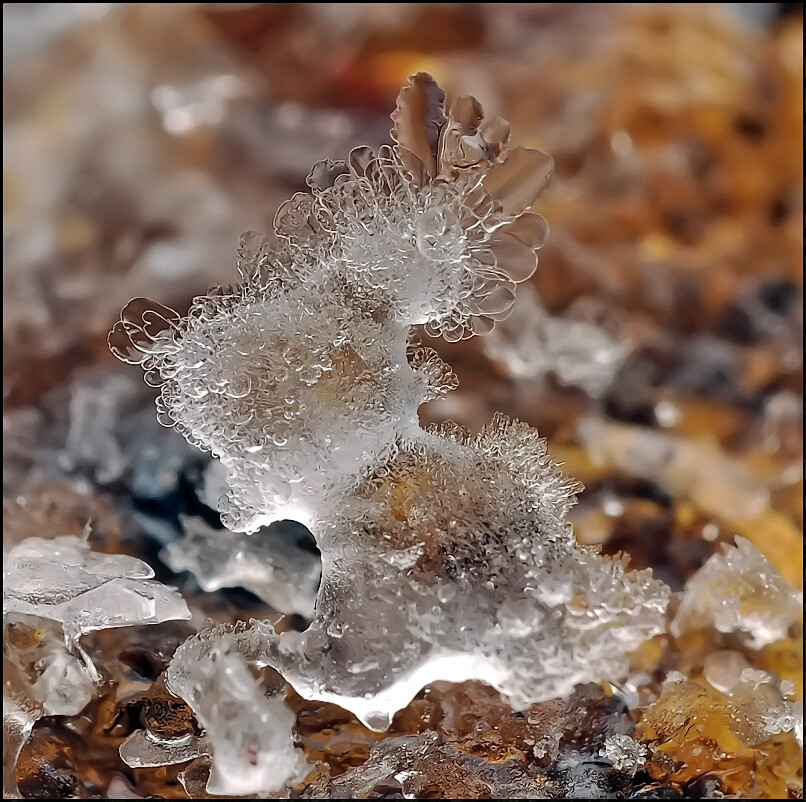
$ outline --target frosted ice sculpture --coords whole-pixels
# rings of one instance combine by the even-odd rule
[[[415,324],[450,341],[488,332],[511,311],[517,284],[531,277],[548,229],[543,218],[529,210],[550,179],[551,159],[538,151],[508,146],[509,124],[486,116],[472,97],[449,100],[430,77],[420,72],[401,92],[393,116],[393,147],[353,149],[346,162],[319,162],[308,177],[311,192],[297,194],[277,212],[273,237],[247,233],[239,248],[239,282],[195,299],[186,317],[158,303],[137,298],[126,306],[108,341],[115,355],[143,366],[147,383],[160,387],[158,418],[219,459],[230,487],[220,506],[226,526],[248,533],[280,519],[300,520],[313,532],[322,555],[322,579],[313,622],[306,632],[276,634],[268,622],[257,622],[246,632],[261,664],[273,665],[304,697],[335,701],[380,731],[423,685],[438,680],[483,679],[497,688],[518,708],[568,692],[579,682],[622,676],[628,652],[661,629],[669,591],[646,572],[634,572],[577,544],[566,518],[576,486],[561,475],[535,430],[500,416],[474,437],[456,427],[420,428],[417,406],[456,387],[455,377],[433,350],[419,346],[410,331]]]

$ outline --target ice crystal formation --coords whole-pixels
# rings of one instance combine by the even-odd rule
[[[787,638],[792,627],[803,619],[803,596],[783,578],[759,550],[744,538],[736,537],[736,546],[723,546],[722,554],[714,554],[689,581],[683,594],[679,608],[670,628],[673,634],[678,635],[685,631],[711,627],[721,633],[737,633],[750,649],[759,649]]]
[[[246,234],[239,245],[239,282],[194,299],[187,316],[145,298],[129,302],[109,337],[117,357],[143,366],[147,383],[160,387],[158,418],[219,459],[230,487],[219,505],[228,528],[248,534],[279,520],[294,519],[310,527],[322,555],[322,577],[313,621],[305,632],[276,634],[267,622],[256,622],[233,642],[250,642],[250,661],[275,668],[304,697],[336,702],[379,731],[424,685],[437,680],[481,679],[497,688],[517,709],[570,692],[577,683],[622,677],[628,653],[661,629],[668,591],[647,572],[627,572],[623,562],[578,545],[566,517],[576,489],[549,458],[544,440],[526,425],[498,416],[475,436],[455,426],[424,429],[418,423],[418,406],[455,388],[456,378],[434,351],[417,344],[414,326],[450,341],[487,333],[512,310],[517,285],[532,276],[547,223],[530,209],[550,179],[551,160],[539,151],[509,146],[509,124],[485,115],[473,97],[447,98],[430,77],[420,72],[401,92],[393,116],[393,146],[354,149],[347,160],[318,162],[308,177],[309,192],[296,195],[277,212],[273,235]],[[174,687],[215,731],[196,685],[221,688],[233,650],[212,632],[202,653],[211,666],[188,685],[173,679]],[[181,649],[173,663],[181,674]]]
[[[4,797],[18,798],[14,770],[17,758],[36,721],[44,715],[77,715],[94,696],[101,675],[79,643],[79,638],[89,632],[138,624],[155,624],[169,620],[190,618],[190,613],[185,602],[177,592],[151,579],[155,572],[147,564],[133,557],[92,552],[86,538],[65,536],[52,539],[29,537],[3,555],[3,611],[4,659]]]

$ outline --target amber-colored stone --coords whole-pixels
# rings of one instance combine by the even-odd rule
[[[739,794],[743,798],[789,798],[802,793],[802,753],[792,732],[760,741],[752,720],[744,717],[742,710],[732,705],[729,697],[702,684],[683,681],[664,690],[660,698],[645,711],[637,729],[639,736],[655,747],[647,770],[654,779],[684,784],[707,775],[718,777],[728,794]]]

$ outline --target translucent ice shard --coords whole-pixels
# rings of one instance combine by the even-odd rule
[[[725,545],[721,553],[714,554],[687,583],[678,611],[671,625],[671,630],[676,636],[690,630],[713,627],[720,632],[738,634],[750,648],[757,649],[788,637],[790,628],[803,617],[802,594],[789,584],[771,564],[762,552],[745,539],[737,536],[735,546]]]
[[[4,617],[4,657],[14,668],[18,694],[40,707],[43,715],[77,715],[95,697],[96,688],[94,671],[87,663],[79,658],[65,641],[65,637],[59,624],[30,616],[19,617],[11,615]]]
[[[198,737],[191,734],[179,739],[161,739],[143,730],[136,730],[120,745],[119,752],[122,759],[130,768],[141,768],[158,767],[183,763],[212,753],[212,746],[206,737]]]
[[[76,715],[88,704],[95,694],[95,684],[82,661],[67,649],[62,638],[57,637],[55,632],[46,632],[47,642],[38,644],[36,668],[39,674],[31,688],[34,698],[41,703],[46,715]]]
[[[294,715],[284,702],[285,684],[281,681],[267,693],[257,682],[242,651],[244,644],[237,630],[232,638],[226,628],[216,628],[188,639],[175,654],[168,671],[166,682],[169,689],[189,703],[203,728],[213,756],[207,791],[212,794],[237,795],[276,791],[286,783],[302,778],[307,771],[307,764],[293,742]]]
[[[4,615],[29,615],[61,623],[67,640],[75,640],[86,632],[108,628],[160,622],[173,619],[186,619],[191,616],[186,604],[176,591],[152,580],[154,572],[146,563],[132,557],[93,552],[85,539],[67,536],[53,539],[28,538],[4,555]]]
[[[245,587],[279,612],[309,617],[313,615],[314,603],[320,576],[320,564],[317,556],[288,540],[277,528],[283,524],[275,524],[251,536],[212,528],[198,518],[185,517],[182,522],[183,535],[180,540],[169,543],[162,551],[161,557],[173,571],[191,571],[204,591],[214,591],[226,587]]]

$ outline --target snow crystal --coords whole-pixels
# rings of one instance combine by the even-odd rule
[[[625,734],[615,734],[607,737],[600,753],[601,757],[606,760],[618,771],[634,773],[646,762],[647,750],[640,742]]]

